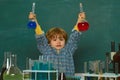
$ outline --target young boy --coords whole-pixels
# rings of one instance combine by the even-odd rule
[[[80,38],[81,32],[78,30],[77,25],[79,23],[83,20],[85,19],[85,13],[83,12],[78,15],[78,20],[75,26],[72,31],[71,35],[70,36],[68,40],[67,35],[67,33],[62,29],[58,27],[51,28],[46,34],[45,34],[41,28],[41,27],[38,23],[36,17],[36,15],[31,12],[30,11],[29,18],[30,19],[34,19],[37,25],[35,29],[37,44],[37,46],[39,50],[43,55],[44,60],[48,60],[52,62],[54,66],[55,69],[58,70],[59,73],[65,73],[66,76],[73,76],[75,72],[74,70],[74,66],[73,55],[76,49],[77,49],[77,45]]]

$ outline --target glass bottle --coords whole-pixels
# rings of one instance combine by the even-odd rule
[[[113,58],[116,53],[115,42],[116,41],[111,41],[111,49],[110,53],[109,66],[109,72],[114,72],[114,65]]]
[[[111,52],[110,53],[111,61],[113,61],[113,57],[116,53],[115,48],[115,41],[111,41]]]
[[[10,61],[10,65],[8,69],[4,72],[3,76],[3,80],[22,80],[23,78],[22,72],[20,70],[17,66],[16,62],[17,58],[15,54],[12,54],[11,57]]]
[[[1,72],[0,79],[1,80],[3,80],[3,75],[6,69],[8,69],[10,62],[10,57],[11,53],[9,52],[4,52],[4,59]]]
[[[119,49],[113,57],[114,65],[114,72],[116,73],[120,73],[120,44],[119,42],[118,47]]]

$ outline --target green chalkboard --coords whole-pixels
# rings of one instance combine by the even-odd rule
[[[120,5],[120,0],[0,0],[0,51],[0,67],[2,66],[3,60],[3,55],[5,51],[10,51],[18,55],[18,65],[21,69],[25,69],[25,63],[26,57],[29,57],[33,59],[37,59],[40,54],[40,53],[37,48],[36,42],[33,29],[28,29],[27,27],[28,19],[28,15],[31,10],[32,4],[34,2],[36,3],[36,7],[35,12],[37,16],[39,22],[45,32],[52,27],[57,26],[63,28],[69,35],[71,31],[77,20],[77,16],[80,11],[79,4],[81,1],[83,4],[83,8],[86,13],[87,19],[90,25],[90,27],[88,31],[82,33],[81,38],[78,44],[79,44],[78,50],[76,51],[74,56],[75,62],[75,66],[76,72],[83,72],[83,63],[84,61],[95,60],[99,59],[100,60],[105,60],[105,53],[110,51],[110,43],[111,41],[115,41],[117,46],[118,43],[120,43],[120,12],[120,8],[119,3]],[[118,50],[117,47],[116,47],[116,51]]]

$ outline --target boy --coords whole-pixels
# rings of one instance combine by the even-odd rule
[[[74,66],[73,55],[75,51],[77,48],[77,46],[81,33],[78,28],[77,25],[78,23],[83,22],[81,21],[85,19],[85,13],[83,12],[78,15],[78,20],[75,26],[72,31],[71,35],[70,36],[68,40],[67,35],[67,34],[63,29],[56,27],[50,29],[46,34],[45,36],[45,34],[41,28],[41,27],[38,23],[36,17],[36,15],[31,12],[30,11],[29,18],[30,19],[36,20],[35,21],[37,25],[35,29],[36,38],[37,42],[37,45],[38,49],[43,55],[44,60],[48,60],[52,62],[54,66],[55,69],[58,70],[59,73],[65,73],[66,76],[73,76],[75,72],[74,70]]]

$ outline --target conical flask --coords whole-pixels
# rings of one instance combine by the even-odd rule
[[[23,78],[22,72],[21,71],[17,66],[16,62],[17,58],[15,54],[12,54],[11,57],[10,61],[10,65],[8,69],[4,72],[3,76],[3,80],[22,80]]]
[[[6,70],[7,69],[8,69],[10,61],[10,57],[11,53],[9,52],[4,52],[4,59],[1,72],[0,79],[1,80],[3,80],[3,75]]]

